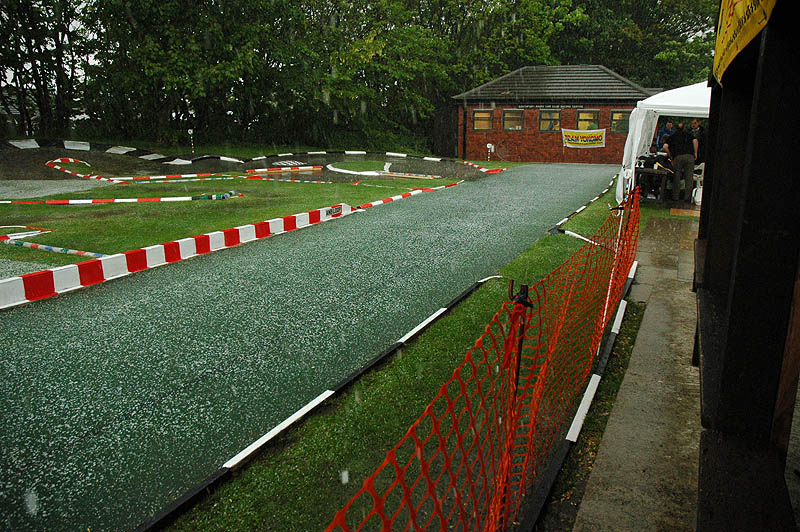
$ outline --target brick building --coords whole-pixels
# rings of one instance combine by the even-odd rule
[[[440,155],[475,160],[497,159],[516,161],[587,163],[619,163],[622,159],[630,112],[639,100],[646,98],[658,91],[643,88],[601,65],[526,66],[452,98],[459,104],[438,113],[434,150]],[[595,130],[592,147],[573,147],[577,143],[565,142],[565,138],[588,138],[582,133],[570,133],[571,129],[580,132]],[[493,144],[495,152],[490,154],[486,144]]]

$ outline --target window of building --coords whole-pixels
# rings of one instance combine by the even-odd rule
[[[524,114],[523,110],[509,109],[503,110],[503,131],[522,131],[523,128]]]
[[[612,111],[611,114],[610,128],[612,133],[628,133],[629,125],[629,120],[631,111]]]
[[[491,131],[493,128],[493,114],[492,110],[473,110],[473,131]]]
[[[585,111],[578,111],[577,118],[577,130],[591,130],[599,128],[599,111]]]
[[[539,131],[560,131],[561,127],[561,110],[541,110],[539,113]]]

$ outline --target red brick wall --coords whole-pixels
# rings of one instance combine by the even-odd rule
[[[577,129],[577,114],[579,110],[599,110],[599,128],[606,128],[606,145],[602,148],[571,148],[563,146],[561,131],[539,131],[539,109],[524,109],[523,131],[503,131],[503,109],[520,109],[516,106],[495,106],[493,110],[493,131],[473,131],[473,109],[486,110],[489,106],[468,106],[466,119],[467,123],[466,133],[467,137],[466,154],[463,153],[464,139],[463,121],[464,117],[463,108],[459,109],[458,140],[458,153],[463,159],[476,160],[487,160],[487,142],[496,146],[496,153],[491,154],[491,158],[512,161],[621,164],[627,133],[611,133],[610,126],[611,111],[632,110],[635,105],[630,103],[608,106],[592,105],[588,104],[579,109],[554,105],[551,110],[561,109],[561,129]]]

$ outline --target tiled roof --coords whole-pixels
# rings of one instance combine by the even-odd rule
[[[640,86],[601,65],[570,65],[548,66],[541,65],[524,67],[452,98],[457,100],[484,101],[636,101],[649,97],[656,92]]]

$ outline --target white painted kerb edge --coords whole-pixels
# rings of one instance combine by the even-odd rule
[[[593,374],[588,385],[566,438],[566,439],[571,442],[575,443],[582,427],[583,422],[596,392],[598,385],[601,379],[600,375]]]
[[[619,334],[621,324],[627,304],[627,301],[623,299],[620,302],[617,314],[611,330],[611,332],[615,334]]]
[[[257,440],[252,443],[238,454],[226,462],[222,467],[232,469],[248,456],[263,445],[288,427],[330,396],[335,393],[330,390],[326,390],[288,418]]]
[[[397,341],[400,343],[404,343],[421,329],[434,320],[443,313],[447,311],[447,308],[440,308],[425,320],[418,325]]]

